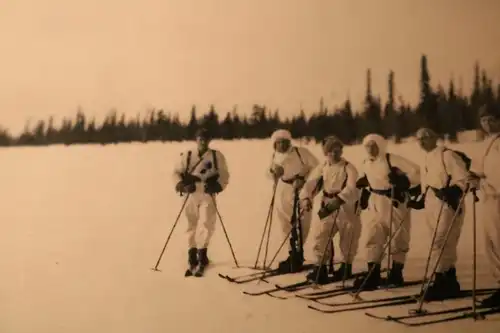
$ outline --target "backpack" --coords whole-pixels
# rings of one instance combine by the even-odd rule
[[[450,184],[451,180],[451,176],[448,172],[446,168],[446,166],[444,162],[444,151],[450,151],[458,155],[464,162],[466,166],[466,170],[469,171],[472,164],[472,159],[467,156],[464,152],[447,148],[446,146],[443,151],[443,160],[442,158],[443,167],[448,177],[446,185],[447,188]]]
[[[472,163],[472,160],[468,155],[461,151],[448,148],[445,147],[444,151],[448,150],[458,155],[464,162],[466,166],[467,171],[469,171],[471,167]],[[444,160],[443,163],[444,165]],[[446,166],[445,169],[446,171]]]
[[[390,161],[390,153],[387,153],[385,154],[387,163],[389,167],[390,173],[397,175],[398,177],[402,177],[405,178],[408,183],[410,183],[410,180],[409,180],[407,175],[398,168],[397,167],[393,167]]]

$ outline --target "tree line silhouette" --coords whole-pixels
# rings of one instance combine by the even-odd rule
[[[78,110],[75,119],[64,118],[60,127],[55,128],[53,117],[47,121],[39,120],[31,129],[27,124],[20,136],[11,136],[8,130],[0,129],[0,146],[31,146],[57,144],[107,144],[125,142],[171,141],[192,140],[197,129],[201,126],[207,127],[215,138],[227,140],[268,138],[276,128],[285,128],[290,130],[294,138],[314,138],[317,142],[328,135],[335,134],[348,145],[358,142],[368,133],[378,133],[397,142],[414,134],[418,128],[424,126],[432,128],[443,137],[447,137],[451,142],[456,141],[458,132],[479,128],[478,111],[481,106],[489,108],[500,108],[500,82],[495,88],[486,71],[476,63],[474,67],[474,82],[472,91],[468,96],[455,86],[455,82],[451,78],[446,88],[440,84],[435,88],[431,86],[431,79],[426,55],[422,55],[420,63],[420,97],[417,105],[412,106],[404,100],[402,96],[395,96],[395,74],[391,70],[388,74],[387,89],[387,100],[383,105],[380,95],[373,95],[370,68],[366,73],[366,93],[362,110],[353,110],[349,98],[339,107],[329,108],[321,98],[318,108],[307,117],[305,110],[301,110],[298,115],[282,119],[278,110],[271,111],[264,105],[254,105],[250,115],[239,115],[235,108],[221,118],[213,105],[205,113],[198,116],[198,110],[193,105],[189,121],[181,122],[178,115],[159,110],[152,110],[144,117],[139,116],[128,120],[124,114],[119,115],[116,111],[110,112],[101,124],[96,124],[95,119],[87,119],[82,110]]]

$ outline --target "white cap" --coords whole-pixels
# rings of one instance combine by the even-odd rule
[[[271,138],[273,142],[277,142],[276,141],[281,139],[292,140],[292,136],[290,132],[288,130],[282,129],[278,129],[280,130],[276,130],[272,135]]]

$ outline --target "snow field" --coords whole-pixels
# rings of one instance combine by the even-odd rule
[[[159,267],[163,272],[151,272],[184,199],[175,194],[171,178],[172,165],[179,153],[194,143],[149,143],[102,146],[56,146],[36,148],[6,148],[0,152],[3,169],[1,183],[2,196],[0,246],[0,332],[12,333],[37,332],[118,332],[122,333],[163,332],[311,332],[335,329],[344,332],[355,332],[368,329],[372,332],[401,332],[411,330],[396,324],[379,321],[364,316],[362,311],[331,315],[318,313],[308,309],[304,300],[277,300],[266,296],[254,297],[243,295],[240,291],[269,288],[263,284],[233,285],[218,278],[216,273],[244,274],[247,269],[235,270],[230,250],[219,222],[209,252],[213,265],[202,279],[184,278],[187,255],[184,217],[179,221]],[[230,186],[218,199],[218,206],[240,265],[253,265],[270,202],[272,186],[264,176],[272,155],[269,141],[249,140],[229,142],[214,141],[212,146],[226,154],[231,174]],[[421,278],[431,238],[426,228],[421,212],[412,212],[412,244],[405,273],[407,278]],[[459,248],[458,274],[463,288],[469,288],[472,277],[472,199],[467,197],[467,215]],[[499,332],[500,318],[495,315],[484,322],[475,323],[471,320],[411,329],[415,331],[438,331],[463,332],[474,329],[486,332]],[[478,285],[491,288],[493,282],[483,255],[481,212],[478,208]],[[389,150],[419,162],[421,153],[414,142],[398,146],[390,146]],[[273,256],[282,239],[278,221],[274,218],[268,259]],[[347,147],[344,156],[357,166],[363,158],[361,147]],[[473,158],[479,157],[478,142],[458,145]],[[355,269],[364,269],[363,232]],[[402,309],[386,308],[372,310],[377,313],[397,314],[412,305]],[[301,276],[272,278],[276,282],[292,282],[300,280]],[[453,304],[467,304],[467,300],[429,306],[449,307]],[[310,258],[312,244],[309,240],[306,244],[306,259]],[[320,146],[311,145],[312,151],[321,158]],[[316,217],[312,223],[310,239],[315,235]],[[277,260],[283,259],[286,254],[283,250]]]

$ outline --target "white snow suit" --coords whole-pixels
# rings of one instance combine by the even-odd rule
[[[391,201],[391,185],[389,181],[390,166],[397,168],[406,175],[410,183],[410,187],[416,187],[420,182],[420,171],[418,165],[401,156],[390,153],[386,156],[386,141],[382,136],[371,134],[365,137],[363,141],[363,145],[370,141],[374,141],[377,145],[379,150],[379,154],[375,159],[369,158],[365,159],[361,167],[360,178],[366,177],[370,186],[370,195],[368,203],[368,212],[370,217],[365,226],[367,234],[367,240],[366,244],[367,254],[367,262],[380,263],[383,256],[384,247],[390,236],[390,222],[392,218],[392,233],[394,234],[399,226],[401,226],[397,234],[392,238],[391,247],[391,255],[393,262],[404,264],[409,250],[411,222],[408,205],[408,195],[406,194],[404,200],[393,204]]]
[[[457,260],[457,248],[464,220],[465,212],[465,205],[463,200],[457,215],[453,205],[448,204],[436,194],[436,190],[442,189],[448,186],[457,185],[462,191],[466,190],[468,173],[465,163],[457,154],[441,146],[437,146],[434,150],[425,153],[421,170],[421,180],[422,188],[425,194],[425,210],[426,222],[428,226],[431,237],[433,236],[437,226],[435,241],[432,247],[431,252],[430,269],[436,268],[436,261],[444,245],[443,253],[440,261],[437,266],[436,273],[443,273],[454,267]],[[452,226],[448,239],[445,244],[446,235]],[[454,204],[456,207],[461,197],[457,197]]]
[[[189,248],[207,248],[215,229],[217,214],[215,196],[205,193],[205,182],[208,178],[218,174],[219,176],[218,181],[223,191],[227,187],[229,180],[229,172],[225,156],[218,150],[209,149],[201,156],[199,156],[198,150],[194,149],[181,153],[180,158],[174,168],[173,173],[173,180],[175,184],[182,180],[182,175],[185,172],[200,179],[196,183],[196,191],[190,194],[185,207],[185,215],[187,219],[187,230],[188,244]],[[196,234],[200,226],[200,238],[197,243]]]
[[[322,204],[326,204],[332,201],[332,198],[336,196],[344,202],[338,211],[331,214],[320,221],[319,231],[314,239],[313,252],[318,265],[327,263],[331,255],[331,242],[329,237],[333,227],[333,237],[339,232],[339,245],[341,254],[343,258],[342,262],[348,264],[352,264],[354,258],[357,253],[361,229],[361,223],[359,214],[356,214],[356,203],[359,197],[359,191],[356,187],[356,181],[358,177],[358,173],[353,164],[349,163],[343,158],[339,163],[333,164],[326,162],[317,166],[310,174],[299,196],[300,200],[308,199],[312,202],[317,194],[322,190]],[[322,257],[327,246],[325,261],[321,263]]]
[[[289,150],[284,153],[274,152],[271,166],[267,171],[267,177],[273,180],[272,166],[277,165],[283,167],[284,173],[277,185],[275,198],[275,211],[283,232],[283,237],[289,234],[292,228],[291,221],[293,213],[294,199],[295,191],[293,185],[293,180],[298,176],[307,178],[310,172],[318,165],[319,161],[307,148],[291,146]],[[302,243],[305,243],[309,233],[311,218],[311,212],[304,212],[300,217],[302,236]],[[277,131],[273,137],[273,141],[280,138],[291,140],[291,135],[286,131]],[[291,250],[291,245],[288,241],[288,250]]]
[[[500,164],[500,133],[489,137],[484,141],[485,149],[481,163],[481,170],[485,177],[481,182],[480,194],[481,194],[480,200],[481,214],[484,228],[485,246],[485,252],[492,269],[493,275],[500,286],[500,173],[497,171]]]

